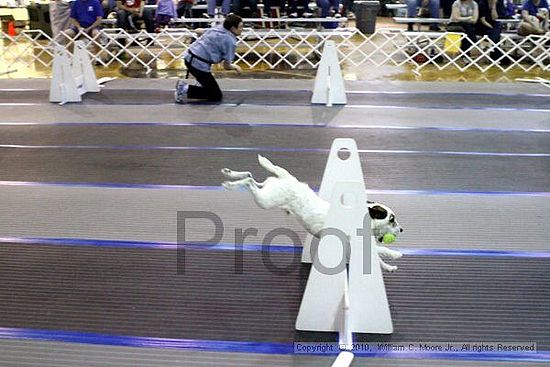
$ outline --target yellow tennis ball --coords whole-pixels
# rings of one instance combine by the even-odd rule
[[[383,243],[385,244],[389,244],[393,243],[396,239],[396,235],[392,233],[385,233],[383,237]]]

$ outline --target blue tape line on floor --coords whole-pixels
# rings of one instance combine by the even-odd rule
[[[42,182],[20,181],[0,181],[0,186],[18,186],[41,187],[63,187],[110,188],[137,189],[151,189],[162,190],[167,189],[219,191],[222,190],[227,190],[221,186],[205,186],[183,185],[142,184],[120,183],[105,183],[83,182]],[[367,194],[400,195],[468,195],[475,196],[480,195],[503,196],[530,196],[534,197],[545,196],[550,196],[550,192],[531,192],[509,191],[450,191],[428,190],[377,190],[366,190]],[[318,191],[317,187],[311,186],[314,191]]]
[[[180,246],[185,249],[200,250],[234,251],[239,246],[238,250],[249,251],[260,251],[265,250],[269,252],[282,253],[302,253],[302,247],[300,246],[273,244],[269,246],[260,244],[243,244],[242,246],[230,243],[184,243],[180,245],[173,243],[115,240],[91,239],[65,238],[20,237],[19,237],[0,237],[0,243],[9,243],[29,245],[37,244],[42,245],[67,246],[84,246],[107,247],[130,248],[143,248],[175,250]],[[462,249],[420,249],[392,247],[406,255],[411,256],[461,256],[484,257],[506,257],[529,258],[550,258],[550,252],[535,252],[492,250]]]
[[[69,331],[8,328],[0,328],[0,339],[46,341],[50,341],[110,346],[118,346],[148,348],[156,348],[177,349],[198,351],[244,353],[289,355],[294,354],[294,344],[286,343],[239,341],[203,340],[156,338],[110,335]],[[410,353],[374,352],[360,353],[359,355],[365,357],[406,358],[441,359],[460,360],[530,362],[550,362],[550,351],[537,351],[536,353],[506,352],[482,353]],[[309,354],[298,354],[304,356]]]

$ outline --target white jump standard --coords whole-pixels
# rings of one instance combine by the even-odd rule
[[[356,142],[352,139],[336,139],[333,143],[323,178],[319,196],[304,183],[300,182],[286,170],[273,164],[266,158],[259,156],[260,165],[275,175],[261,183],[254,180],[250,172],[239,172],[224,168],[221,172],[232,181],[227,181],[222,184],[227,189],[245,188],[250,191],[256,203],[264,209],[280,208],[295,216],[311,235],[302,253],[307,253],[306,259],[313,262],[296,321],[296,330],[309,331],[338,332],[341,352],[332,367],[349,367],[354,357],[352,350],[354,332],[360,333],[393,334],[393,325],[381,269],[392,271],[398,269],[383,262],[378,255],[385,255],[395,259],[401,257],[401,253],[381,246],[386,234],[393,238],[402,231],[391,209],[379,204],[368,202]]]
[[[330,40],[325,41],[321,60],[317,72],[311,102],[313,104],[324,104],[328,107],[332,107],[333,104],[342,105],[347,104],[347,98],[345,92],[344,82],[339,61],[335,42]]]
[[[62,45],[55,45],[52,75],[49,98],[49,102],[58,102],[62,104],[69,102],[82,102],[82,95],[88,92],[100,92],[100,87],[98,82],[85,45],[83,41],[75,41],[74,55],[71,60],[67,51]]]

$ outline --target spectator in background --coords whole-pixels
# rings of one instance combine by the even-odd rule
[[[207,16],[210,18],[214,18],[216,14],[216,8],[218,1],[216,0],[207,0]],[[222,0],[221,3],[221,13],[224,17],[225,16],[230,13],[231,9],[231,0]]]
[[[177,17],[176,8],[173,0],[158,0],[157,5],[155,20],[155,32],[161,32],[162,28],[166,26],[170,23],[172,19]]]
[[[265,0],[263,1],[264,7],[264,16],[268,18],[271,18],[271,7],[274,6],[278,6],[281,14],[285,11],[285,0]]]
[[[150,33],[154,32],[154,27],[153,10],[144,8],[145,2],[144,0],[117,0],[117,27],[130,31],[139,31],[137,23],[141,21],[145,22],[146,31]]]
[[[421,11],[424,9],[428,9],[430,18],[439,18],[440,0],[407,0],[407,17],[412,18],[417,16],[417,8],[420,7]],[[430,30],[439,31],[439,26],[436,22],[430,25]],[[413,30],[413,24],[408,24],[408,30],[411,31]]]
[[[452,6],[454,2],[454,0],[440,0],[440,4],[444,18],[450,18],[451,16],[452,10]]]
[[[500,41],[501,35],[501,25],[496,21],[499,16],[497,10],[497,0],[478,0],[479,14],[479,18],[476,27],[476,34],[483,36],[487,35],[492,42],[497,43]],[[490,54],[490,58],[495,61],[500,59],[502,57],[502,53],[498,47],[495,47]],[[500,61],[501,64],[510,64],[510,59],[506,58]]]
[[[305,17],[310,17],[312,16],[312,12],[309,8],[309,0],[288,0],[288,8],[287,6],[288,17],[293,18],[297,18],[298,16]],[[300,9],[297,8],[300,7]]]
[[[499,18],[508,19],[512,18],[515,14],[515,5],[513,1],[514,0],[497,0],[497,4],[496,6],[498,17]]]
[[[194,4],[194,0],[179,0],[178,4],[177,5],[177,16],[179,17],[192,18],[192,8]]]
[[[475,26],[479,17],[479,13],[478,4],[472,0],[457,0],[453,3],[450,28],[453,26],[467,35],[462,40],[460,49],[468,55],[470,54],[469,50],[473,44],[477,41],[475,30]]]
[[[102,6],[104,10],[104,17],[108,16],[111,12],[116,12],[116,0],[102,0]]]
[[[52,39],[59,41],[62,39],[59,36],[60,32],[67,30],[70,26],[70,21],[71,7],[70,0],[52,0],[49,5],[50,22],[52,31]]]
[[[523,4],[521,13],[522,19],[518,29],[518,34],[522,36],[526,36],[530,34],[542,35],[548,32],[549,12],[548,2],[545,0],[526,0]]]
[[[104,14],[102,6],[99,0],[77,0],[73,2],[70,15],[70,24],[69,28],[66,32],[67,36],[73,38],[81,32],[85,33],[94,38],[98,36],[102,18]]]
[[[347,18],[352,20],[355,19],[354,8],[354,0],[344,0],[343,3]]]
[[[258,5],[258,0],[232,0],[232,12],[241,16],[243,16],[242,12],[244,7],[248,6],[250,9],[251,14],[250,14],[253,19],[254,17],[255,19],[258,8],[257,3]]]
[[[321,11],[320,17],[324,18],[329,16],[337,15],[335,16],[340,17],[339,11],[339,7],[340,1],[338,0],[317,0],[316,2],[318,7],[322,10]]]

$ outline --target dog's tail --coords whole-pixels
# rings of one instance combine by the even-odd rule
[[[258,155],[258,160],[260,165],[268,171],[280,178],[291,177],[293,176],[286,170],[285,169],[275,165],[266,158],[260,155]]]

